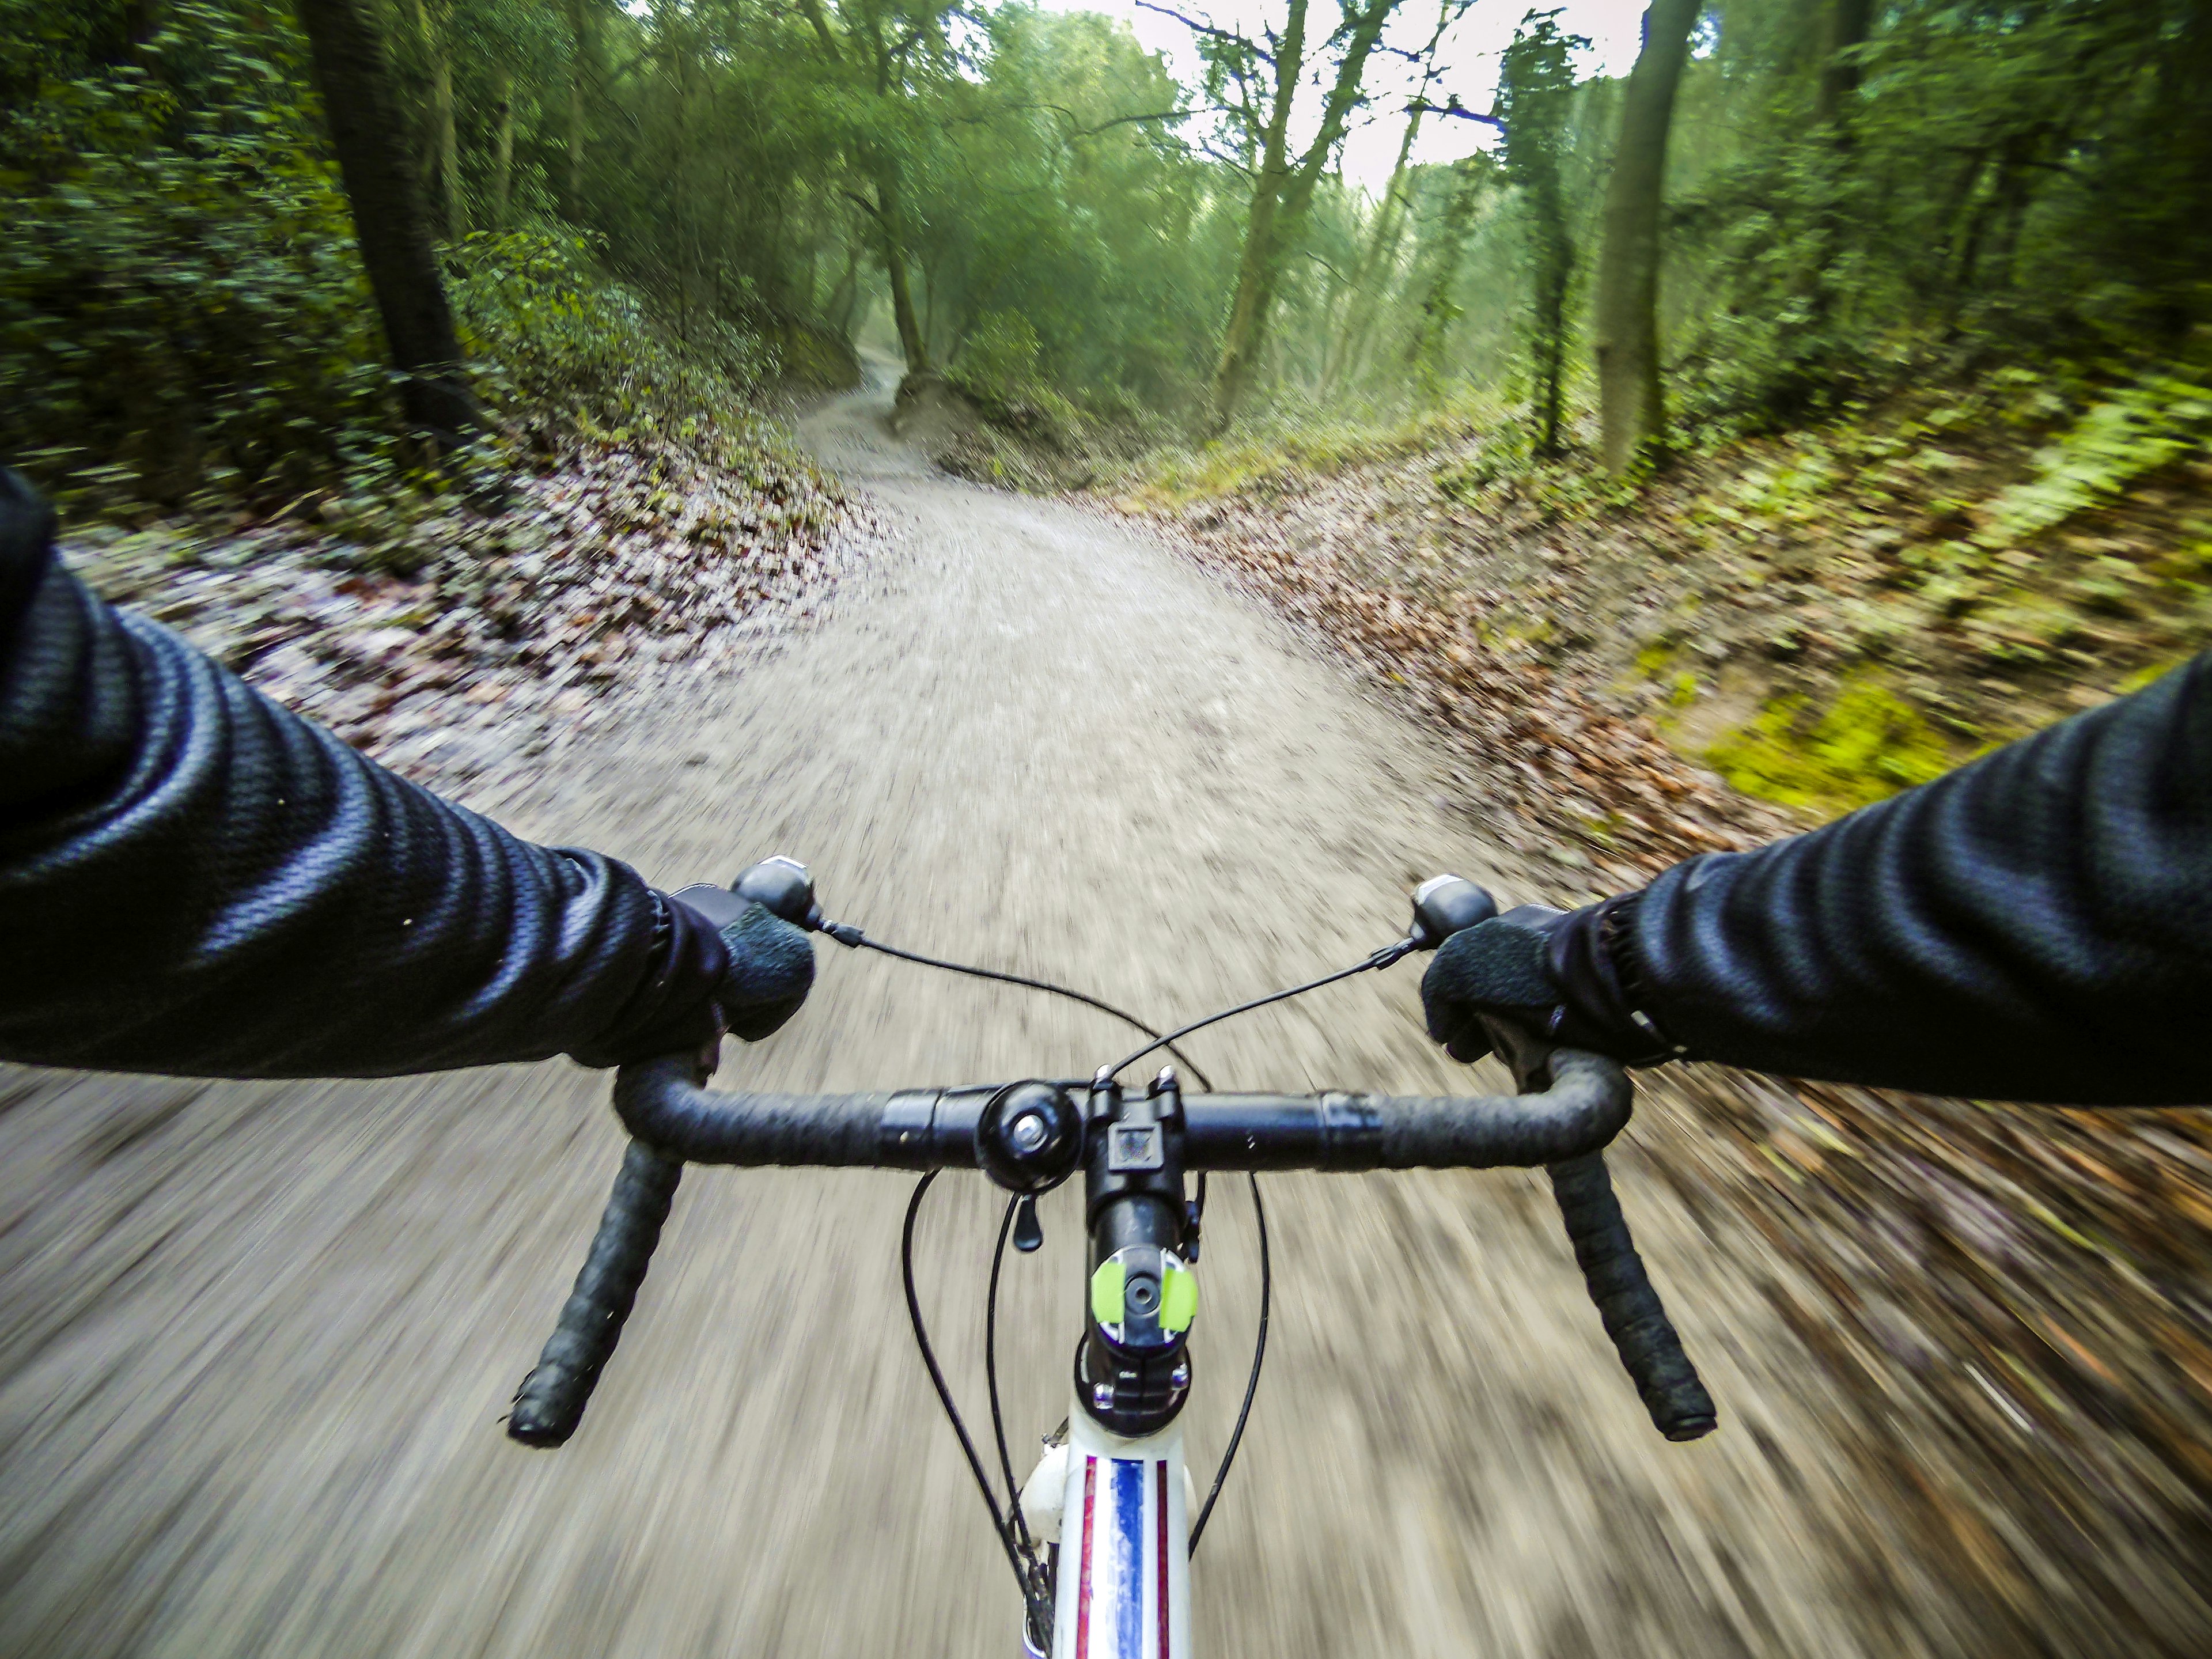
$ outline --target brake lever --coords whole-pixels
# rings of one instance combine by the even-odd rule
[[[1516,1092],[1523,1094],[1541,1092],[1552,1087],[1551,1059],[1558,1046],[1519,1023],[1486,1012],[1477,1016],[1493,1051],[1507,1066],[1514,1079]]]

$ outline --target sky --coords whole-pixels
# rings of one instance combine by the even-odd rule
[[[1472,109],[1488,110],[1495,85],[1498,57],[1522,16],[1540,0],[1477,0],[1442,47],[1440,87]],[[1413,85],[1403,60],[1372,58],[1367,82],[1373,99],[1361,125],[1346,138],[1344,158],[1346,176],[1378,194],[1386,184],[1402,136],[1404,103]],[[1583,74],[1626,75],[1638,52],[1645,0],[1562,0],[1559,25],[1567,33],[1585,36],[1594,43],[1577,64]],[[1039,0],[1054,9],[1095,11],[1127,20],[1146,50],[1166,52],[1172,70],[1187,83],[1195,79],[1199,68],[1190,31],[1173,19],[1138,7],[1132,0]],[[1416,161],[1447,162],[1494,143],[1492,131],[1475,122],[1436,117],[1425,122],[1415,155]],[[1283,14],[1282,0],[1218,0],[1212,6],[1161,0],[1221,26],[1255,31],[1267,18]],[[1432,0],[1405,0],[1389,39],[1411,50],[1423,44],[1437,15]],[[1314,0],[1313,20],[1335,15],[1329,0]]]

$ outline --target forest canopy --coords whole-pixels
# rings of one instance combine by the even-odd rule
[[[51,485],[99,477],[125,494],[173,503],[208,487],[272,495],[392,456],[415,418],[332,147],[332,109],[300,20],[318,12],[356,16],[380,41],[399,146],[477,394],[495,404],[560,380],[580,306],[615,332],[641,329],[741,392],[779,377],[849,380],[856,343],[875,328],[915,374],[950,374],[986,392],[1048,394],[1097,417],[1204,435],[1283,408],[1403,409],[1476,396],[1527,412],[1532,447],[1556,452],[1602,402],[1613,465],[1716,431],[1798,422],[1926,374],[2010,361],[2128,366],[2203,355],[2212,289],[2212,6],[2201,0],[1661,0],[1633,74],[1595,76],[1560,13],[1529,11],[1500,64],[1450,62],[1447,42],[1471,0],[1275,0],[1249,30],[1185,11],[1200,70],[1185,84],[1119,20],[1081,11],[916,0],[0,0],[0,449]],[[1368,188],[1343,175],[1346,132],[1376,122],[1403,133],[1395,173]],[[1422,126],[1464,137],[1460,161],[1416,162]]]

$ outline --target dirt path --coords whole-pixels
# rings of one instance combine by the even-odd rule
[[[496,1421],[573,1273],[620,1146],[600,1080],[558,1064],[398,1084],[250,1087],[0,1073],[0,1652],[15,1655],[611,1659],[1013,1651],[1014,1597],[904,1331],[895,1260],[902,1178],[700,1172],[688,1181],[629,1335],[578,1443],[554,1455],[511,1447]],[[1436,754],[1261,612],[1157,549],[1073,511],[936,478],[881,434],[878,392],[842,401],[807,423],[824,458],[881,498],[899,546],[847,589],[829,622],[731,684],[717,707],[672,709],[562,750],[559,775],[479,779],[472,797],[529,834],[605,846],[665,882],[720,876],[773,849],[810,859],[833,911],[894,942],[1067,977],[1165,1018],[1348,962],[1391,934],[1413,880],[1447,866],[1513,887],[1515,873],[1441,806]],[[1705,1237],[1629,1150],[1620,1166],[1631,1214],[1724,1411],[1725,1432],[1692,1449],[1658,1443],[1610,1355],[1537,1182],[1528,1176],[1276,1180],[1277,1335],[1246,1455],[1197,1565],[1202,1649],[1212,1655],[1908,1655],[1970,1649],[1925,1583],[1862,1540],[1812,1369],[1733,1261],[1748,1246]],[[783,1037],[726,1066],[725,1079],[831,1088],[1089,1070],[1121,1039],[1085,1012],[824,947],[815,1003]],[[1230,1026],[1198,1049],[1223,1083],[1437,1091],[1467,1084],[1420,1036],[1414,967]],[[1058,1418],[1079,1271],[1070,1198],[1047,1204],[1048,1251],[1010,1272],[1012,1417],[1024,1446]],[[1255,1285],[1245,1201],[1231,1191],[1210,1233],[1194,1440],[1201,1460],[1220,1443],[1248,1356]],[[972,1178],[948,1182],[923,1224],[927,1291],[969,1399],[993,1201]],[[1662,1105],[1630,1131],[1645,1146],[1672,1132]]]

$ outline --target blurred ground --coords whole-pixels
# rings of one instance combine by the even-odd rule
[[[1016,1600],[903,1328],[896,1259],[902,1178],[696,1172],[585,1431],[557,1455],[514,1448],[497,1423],[580,1259],[621,1144],[599,1079],[558,1065],[398,1084],[243,1086],[0,1073],[0,1652],[22,1656],[592,1656],[1012,1652]],[[1163,1019],[1349,962],[1395,933],[1412,882],[1446,866],[1533,897],[1527,877],[1452,807],[1454,762],[1261,611],[1158,547],[1073,510],[935,477],[882,434],[883,389],[833,404],[808,428],[830,464],[876,495],[892,535],[811,632],[716,688],[609,722],[548,757],[480,769],[463,793],[529,835],[602,845],[665,883],[728,875],[771,849],[809,858],[833,912],[894,943],[1067,978]],[[1277,1327],[1248,1447],[1196,1565],[1200,1642],[1212,1655],[1826,1656],[2188,1650],[2188,1587],[2144,1569],[2145,1635],[2084,1614],[2031,1637],[1991,1613],[1972,1562],[1937,1549],[1868,1475],[1865,1419],[1789,1316],[1805,1276],[1743,1211],[1689,1201],[1702,1118],[1651,1091],[1619,1160],[1624,1202],[1724,1413],[1721,1434],[1683,1449],[1650,1431],[1585,1300],[1538,1176],[1276,1179]],[[732,1057],[724,1080],[830,1088],[1088,1071],[1121,1039],[1082,1010],[836,951],[806,1013],[770,1046]],[[1468,1085],[1420,1037],[1413,967],[1227,1026],[1194,1046],[1223,1085],[1439,1091]],[[1011,1268],[1006,1335],[1012,1422],[1023,1443],[1057,1421],[1079,1288],[1072,1200],[1048,1202],[1046,1253]],[[922,1227],[923,1280],[957,1382],[979,1411],[980,1299],[995,1203],[972,1177],[943,1183]],[[1248,1354],[1255,1285],[1243,1200],[1229,1189],[1210,1229],[1193,1438],[1202,1467],[1227,1428]]]

